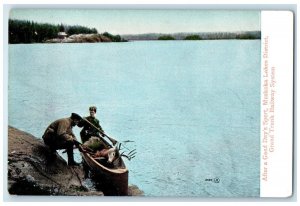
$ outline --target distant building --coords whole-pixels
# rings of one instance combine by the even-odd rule
[[[65,39],[67,36],[68,35],[64,32],[59,32],[58,34],[58,38],[61,39]]]

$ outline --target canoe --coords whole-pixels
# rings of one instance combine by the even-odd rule
[[[119,196],[128,195],[128,169],[127,169],[125,164],[121,157],[116,161],[115,160],[113,165],[108,165],[106,160],[103,158],[93,158],[90,154],[86,153],[80,153],[83,158],[86,164],[89,168],[93,176],[94,180],[102,185],[102,188],[105,195],[112,195]]]

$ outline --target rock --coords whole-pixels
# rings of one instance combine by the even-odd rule
[[[27,133],[23,132],[9,126],[8,135],[8,190],[10,194],[23,195],[97,195],[103,196],[102,192],[88,191],[90,190],[83,185],[84,175],[83,170],[81,166],[71,167],[67,165],[66,161],[57,154],[50,160],[51,154],[47,146],[40,140]]]
[[[75,34],[63,39],[56,38],[47,40],[46,39],[45,43],[88,43],[105,42],[109,42],[113,41],[109,38],[103,35],[99,34]]]
[[[66,161],[60,156],[58,154],[52,155],[48,147],[44,145],[43,141],[34,137],[32,135],[9,126],[8,131],[8,190],[10,194],[15,195],[56,195],[89,196],[104,196],[103,192],[88,188],[84,182],[84,171],[82,166],[68,166]],[[129,188],[129,196],[139,196],[144,194],[136,185],[131,185]]]
[[[135,185],[129,185],[128,190],[128,196],[144,196],[144,192],[141,190]]]
[[[30,175],[26,175],[26,181],[29,182],[34,183],[35,181],[34,177],[33,177]]]

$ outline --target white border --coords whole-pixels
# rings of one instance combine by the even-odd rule
[[[293,158],[293,13],[289,11],[262,11],[261,14],[261,100],[261,168],[260,193],[261,197],[288,197],[292,195],[293,166],[292,162]],[[270,132],[271,124],[271,116],[274,116],[274,132]],[[275,101],[271,100],[271,91],[275,91],[273,95]],[[272,103],[274,107],[274,113],[271,109]],[[267,99],[267,105],[263,102]]]
[[[7,43],[3,37],[7,36],[5,31],[7,31],[3,24],[6,20],[5,14],[3,16],[3,11],[7,10],[7,4],[14,5],[14,7],[30,7],[43,4],[53,5],[54,3],[58,7],[64,7],[68,6],[75,7],[81,4],[87,6],[89,4],[102,4],[102,6],[109,3],[111,8],[114,3],[117,8],[119,3],[128,7],[135,4],[161,4],[161,7],[170,7],[170,4],[180,4],[181,7],[211,9],[255,9],[259,10],[264,9],[283,10],[290,9],[296,12],[295,17],[297,20],[297,9],[300,9],[298,0],[275,0],[271,2],[268,0],[214,0],[210,1],[204,0],[176,0],[170,1],[166,0],[160,1],[156,0],[152,1],[143,0],[139,1],[135,0],[114,0],[110,1],[88,0],[83,1],[81,0],[44,0],[43,2],[35,0],[3,0],[0,10],[1,14],[1,19],[0,24],[2,29],[0,41],[1,53],[0,62],[7,62],[7,60],[4,56],[6,52],[3,45]],[[126,205],[136,205],[141,203],[147,205],[153,204],[163,205],[158,202],[172,202],[172,205],[181,205],[184,201],[186,205],[196,205],[200,200],[205,205],[247,205],[268,204],[269,201],[277,202],[277,205],[285,205],[288,200],[290,205],[297,205],[297,185],[298,187],[297,176],[298,172],[297,167],[297,150],[296,148],[299,144],[297,140],[297,130],[300,126],[297,121],[297,116],[298,112],[297,107],[297,99],[298,93],[296,80],[295,85],[295,133],[294,146],[296,150],[294,152],[294,195],[292,199],[250,198],[229,198],[209,198],[193,199],[155,199],[140,198],[133,200],[129,198],[124,202],[120,204],[120,199],[115,202],[108,202],[95,203],[93,204]],[[7,85],[1,83],[0,86],[0,115],[3,122],[0,120],[0,144],[2,149],[5,148],[5,139],[7,136],[3,131],[5,125],[7,125],[7,114],[2,113],[8,108],[3,104],[6,104],[7,98],[5,94],[7,90]],[[36,197],[32,198],[20,198],[17,200],[9,200],[15,202],[6,202],[3,192],[0,193],[2,205],[25,205],[30,201],[30,205],[40,205],[40,201],[45,201],[45,199]],[[3,183],[4,175],[7,171],[2,168],[6,163],[5,158],[1,157],[0,161],[1,191],[8,188]],[[4,65],[4,71],[0,72],[0,82],[6,81],[4,75],[6,67]],[[58,201],[57,197],[47,200],[51,202],[44,202],[41,204],[48,205],[53,204],[53,201]],[[297,58],[295,58],[295,80],[300,78],[300,74],[296,72],[297,62]],[[295,41],[295,57],[300,57],[297,53],[297,41]],[[295,34],[295,40],[297,35],[297,25],[299,25],[299,21],[296,21]],[[76,202],[73,201],[72,205],[82,205],[82,201]],[[65,205],[67,200],[63,199],[59,199]],[[103,201],[113,201],[112,199]],[[135,7],[141,7],[141,5],[139,6],[135,5]],[[168,6],[162,4],[169,4]],[[59,205],[61,203],[54,203]]]

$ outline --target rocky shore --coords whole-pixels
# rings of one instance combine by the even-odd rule
[[[75,34],[73,35],[72,35],[63,39],[57,38],[46,40],[45,43],[88,43],[105,42],[111,42],[113,41],[109,38],[103,35],[99,34]]]
[[[68,166],[65,160],[57,154],[54,161],[49,161],[50,152],[41,139],[38,139],[32,135],[9,126],[8,131],[8,192],[13,195],[60,195],[83,196],[102,196],[104,195],[102,191],[97,191],[89,189],[84,183],[84,174],[82,166],[74,166],[72,167]],[[143,195],[143,192],[136,186],[129,186],[129,196],[138,196]]]

